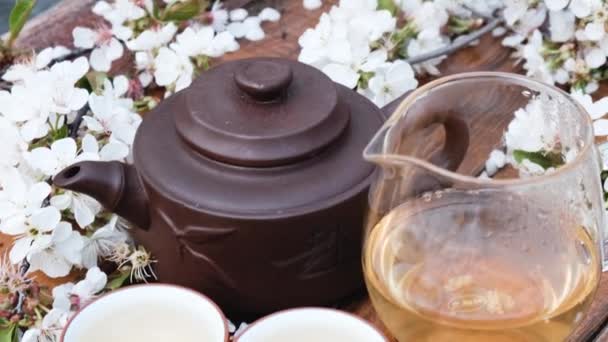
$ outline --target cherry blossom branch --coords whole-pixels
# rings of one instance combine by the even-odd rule
[[[405,60],[407,62],[411,65],[417,64],[440,57],[449,55],[455,52],[477,40],[487,33],[490,32],[503,23],[503,19],[499,18],[494,18],[477,30],[457,38],[450,44],[446,46],[430,52],[411,57]]]
[[[77,138],[78,131],[83,120],[83,116],[88,112],[90,108],[88,104],[86,104],[79,110],[78,110],[77,114],[74,120],[70,125],[69,123],[68,131],[69,137],[73,138]]]
[[[67,54],[58,58],[52,60],[49,66],[53,66],[52,65],[63,61],[75,59],[91,52],[94,49],[90,48],[92,49],[78,49],[72,50]]]

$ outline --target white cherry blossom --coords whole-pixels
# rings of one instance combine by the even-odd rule
[[[114,0],[113,2],[109,3],[105,1],[97,1],[93,7],[92,12],[102,17],[112,23],[117,23],[121,24],[128,20],[136,20],[145,17],[147,14],[146,10],[138,5],[136,1],[132,0]]]
[[[84,237],[85,241],[84,247],[82,253],[82,262],[84,267],[89,268],[96,266],[99,258],[102,257],[109,257],[118,245],[127,241],[127,234],[123,231],[117,228],[116,225],[118,219],[117,215],[113,215],[109,222],[102,227],[97,229],[90,237]]]
[[[25,154],[25,159],[32,168],[41,172],[47,176],[53,176],[67,167],[77,162],[87,160],[98,160],[98,156],[93,153],[85,151],[78,152],[77,144],[73,138],[63,138],[52,143],[50,147],[38,147]]]
[[[504,167],[507,161],[507,158],[504,152],[500,150],[493,150],[490,154],[489,159],[486,161],[485,168],[486,175],[491,177],[499,170]]]
[[[86,115],[82,118],[90,131],[96,133],[110,135],[111,140],[121,141],[129,146],[131,145],[136,131],[141,121],[140,116],[132,112],[132,108],[133,104],[131,99],[123,98],[128,89],[128,80],[124,77],[116,77],[113,83],[108,80],[104,80],[104,88],[102,94],[90,94],[89,103],[93,116]]]
[[[102,209],[101,205],[94,199],[86,195],[70,191],[67,191],[63,193],[52,197],[49,203],[60,210],[64,210],[68,209],[72,212],[77,223],[82,228],[87,227],[94,222],[96,216]]]
[[[176,37],[176,42],[170,45],[171,49],[181,55],[192,57],[200,56],[219,57],[223,55],[227,52],[232,52],[238,50],[239,45],[234,38],[229,32],[223,32],[216,35],[212,27],[207,26],[199,28],[188,27]]]
[[[185,88],[191,84],[194,70],[194,67],[188,56],[182,55],[171,49],[165,47],[161,47],[154,61],[155,69],[154,75],[156,84],[170,88],[176,92]]]
[[[154,62],[154,54],[150,51],[139,51],[135,53],[135,68],[139,71],[138,78],[142,85],[142,86],[146,87],[150,85],[153,80]]]
[[[47,121],[52,114],[68,114],[83,107],[88,97],[88,91],[75,87],[75,83],[86,74],[89,69],[88,62],[84,56],[73,61],[66,61],[54,64],[49,70],[35,71],[25,77],[24,81],[12,86],[10,93],[0,91],[0,113],[19,127],[21,135],[24,141],[28,142],[44,136],[48,133],[50,126]]]
[[[429,30],[431,29],[438,30],[442,27],[447,24],[449,17],[448,13],[444,6],[436,2],[432,1],[430,2],[423,2],[411,12],[406,12],[407,15],[411,17],[415,25],[421,30]]]
[[[4,75],[2,77],[3,80],[15,83],[16,82],[24,81],[31,78],[37,72],[45,68],[54,60],[62,57],[70,53],[70,50],[62,46],[57,46],[44,49],[30,58],[23,62],[11,65]]]
[[[209,13],[209,17],[212,26],[216,32],[220,32],[225,31],[227,25],[229,21],[229,15],[228,11],[224,8],[222,3],[220,0],[216,0],[213,4]]]
[[[19,133],[19,129],[17,125],[0,115],[0,168],[17,165],[21,161],[23,152],[27,151],[28,145]]]
[[[45,182],[39,182],[26,176],[16,168],[10,167],[0,171],[0,230],[6,234],[14,235],[23,233],[27,222],[32,216],[32,215],[40,210],[43,202],[51,194],[51,188],[49,184]]]
[[[83,27],[75,27],[72,33],[74,40],[74,46],[86,49],[93,49],[90,56],[90,63],[92,68],[97,71],[107,72],[111,69],[112,62],[122,57],[124,49],[122,43],[118,40],[128,40],[133,32],[128,28],[119,25],[115,25],[111,27],[107,26],[102,26],[96,30]]]
[[[601,67],[606,61],[608,53],[608,35],[606,35],[601,41],[593,45],[586,47],[583,51],[585,63],[586,63],[588,67],[593,69]]]
[[[39,323],[39,324],[27,330],[22,337],[21,342],[38,342],[59,341],[64,328],[67,324],[68,320],[68,312],[57,308],[54,308],[49,311]]]
[[[574,37],[575,27],[575,16],[571,11],[563,10],[561,11],[554,11],[550,12],[549,16],[549,20],[550,24],[549,27],[551,35],[551,40],[555,42],[564,42],[568,41]]]
[[[166,45],[172,40],[177,31],[177,26],[171,22],[162,26],[156,26],[146,30],[133,39],[127,42],[126,44],[129,50],[136,51],[150,51]]]
[[[446,38],[441,35],[436,29],[428,29],[420,32],[417,37],[408,44],[407,49],[408,56],[413,57],[436,50],[446,44]],[[442,56],[417,64],[415,67],[419,72],[428,73],[432,75],[437,75],[440,73],[437,67],[446,57]]]
[[[248,17],[241,22],[232,22],[227,25],[226,29],[236,38],[244,38],[251,41],[258,41],[264,38],[265,34],[261,27],[261,20],[257,17]]]
[[[51,96],[53,103],[51,110],[53,113],[66,114],[80,109],[86,104],[88,97],[88,92],[84,89],[75,87],[75,83],[85,76],[89,69],[89,65],[85,57],[81,57],[73,61],[64,61],[53,65],[50,70],[52,81],[48,83],[52,87],[52,92]]]
[[[30,266],[28,272],[41,271],[51,278],[62,277],[68,275],[73,266],[80,266],[82,258],[81,252],[84,245],[83,238],[77,231],[73,231],[71,225],[66,222],[59,222],[52,232],[50,243],[43,247],[30,251],[28,255],[28,259]],[[16,244],[13,249],[17,246]]]
[[[581,90],[573,90],[570,95],[582,105],[590,116],[593,121],[594,133],[597,136],[608,136],[608,119],[604,118],[608,112],[608,97],[605,97],[595,102],[593,100],[591,96],[582,92]]]
[[[107,283],[107,275],[97,267],[93,267],[88,270],[84,279],[75,284],[70,282],[57,286],[53,289],[52,294],[54,299],[52,307],[65,312],[77,311],[94,299],[98,293],[102,291]]]
[[[518,109],[514,114],[514,118],[509,125],[505,137],[505,142],[509,155],[515,150],[521,150],[530,152],[547,151],[552,151],[558,140],[558,128],[556,122],[549,120],[551,113],[545,105],[545,100],[537,98],[532,100],[523,108]]]
[[[318,25],[313,29],[307,29],[299,38],[298,42],[301,48],[301,51],[298,57],[299,61],[304,63],[313,65],[317,67],[322,67],[328,60],[329,55],[340,55],[340,49],[336,47],[340,42],[344,42],[347,38],[348,29],[345,23],[334,23],[329,15],[325,13],[321,15]]]
[[[591,15],[594,9],[599,8],[602,4],[602,0],[571,0],[569,8],[578,18],[585,18]]]
[[[60,222],[61,218],[60,212],[55,207],[45,207],[34,210],[30,216],[20,215],[14,215],[2,221],[2,233],[17,237],[9,254],[11,262],[15,264],[21,262],[24,258],[29,258],[32,254],[37,253],[51,246],[53,242],[53,237],[57,234],[61,235],[66,225],[71,230],[68,222]]]
[[[377,70],[375,75],[369,80],[369,89],[366,91],[372,94],[369,96],[377,106],[382,107],[403,94],[408,91],[416,88],[418,84],[414,74],[414,71],[408,63],[401,61],[395,61],[394,63],[388,64]]]

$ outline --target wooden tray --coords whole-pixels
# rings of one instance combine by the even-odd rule
[[[280,10],[283,16],[278,23],[267,23],[264,27],[267,37],[261,42],[241,42],[241,49],[235,53],[226,55],[222,60],[230,60],[250,57],[269,56],[296,58],[299,52],[298,38],[306,28],[315,26],[322,12],[327,11],[338,0],[325,0],[323,8],[313,11],[306,11],[302,6],[302,0],[226,0],[225,4],[230,7],[238,7],[245,6],[254,12],[267,6],[271,6]],[[72,29],[76,26],[92,26],[101,20],[90,12],[94,0],[65,0],[44,14],[30,21],[18,41],[18,46],[23,48],[38,49],[57,44],[72,46]],[[448,58],[441,66],[442,75],[471,71],[491,70],[513,72],[521,72],[521,68],[514,65],[514,60],[510,58],[512,50],[502,47],[499,40],[488,35],[482,38],[478,45],[461,50]],[[572,336],[571,341],[608,341],[608,329],[603,331],[608,319],[608,277],[604,275],[590,311],[585,319]],[[371,322],[386,332],[382,324],[378,319],[368,299],[364,297],[354,299],[341,307]],[[62,283],[75,277],[74,275],[63,279],[50,279],[42,275],[35,275],[39,281],[50,286]],[[120,61],[114,64],[113,72],[119,72],[128,67],[131,56],[126,56]],[[7,251],[11,245],[11,237],[0,235],[0,253]],[[608,96],[608,87],[604,83],[596,95],[601,96]]]

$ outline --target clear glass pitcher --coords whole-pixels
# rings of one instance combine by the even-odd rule
[[[378,165],[380,170],[370,192],[363,261],[366,283],[374,306],[382,320],[399,341],[563,341],[582,319],[597,287],[601,270],[601,229],[604,225],[599,156],[594,141],[591,122],[585,111],[563,91],[518,75],[492,72],[477,72],[450,76],[434,81],[418,89],[406,98],[365,149],[363,158]],[[530,139],[514,120],[533,101],[543,113],[532,122],[529,134],[546,126],[553,137],[552,147],[556,148],[564,165],[553,167],[546,164],[543,172],[529,166],[538,154],[517,152],[511,148],[547,143],[546,138]],[[488,158],[494,150],[506,151],[506,159],[527,162],[528,168],[503,167],[492,179],[485,177]],[[542,152],[540,156],[550,159],[556,156]]]

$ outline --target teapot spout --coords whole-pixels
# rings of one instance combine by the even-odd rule
[[[140,228],[148,229],[150,222],[148,204],[148,198],[142,186],[136,170],[133,166],[114,161],[108,162],[84,161],[68,167],[56,175],[53,180],[55,186],[85,194],[94,198],[98,201],[108,210],[124,218]]]

